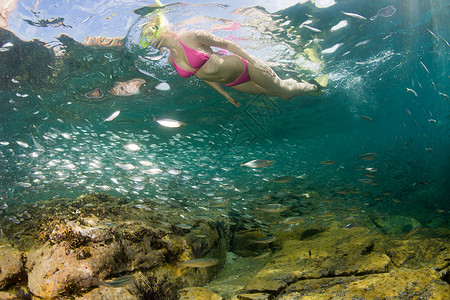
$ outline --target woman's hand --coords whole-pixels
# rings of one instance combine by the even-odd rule
[[[219,83],[215,82],[208,81],[206,80],[202,80],[206,83],[212,87],[223,96],[230,102],[237,107],[240,107],[240,103],[238,101],[231,97],[231,95],[226,91],[223,88]]]
[[[227,100],[237,107],[240,107],[240,103],[229,95],[226,97]]]

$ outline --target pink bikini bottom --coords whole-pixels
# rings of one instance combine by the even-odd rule
[[[247,60],[241,57],[240,58],[244,64],[244,71],[234,82],[224,85],[229,87],[237,85],[250,81],[250,77],[248,71],[248,64]]]

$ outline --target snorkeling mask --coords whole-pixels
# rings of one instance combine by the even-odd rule
[[[160,38],[162,33],[164,29],[168,24],[168,22],[163,13],[162,9],[158,9],[151,13],[155,15],[150,22],[144,25],[139,38],[139,43],[143,48],[147,48],[150,44],[151,39]],[[155,0],[156,4],[161,7],[164,7],[159,0]]]

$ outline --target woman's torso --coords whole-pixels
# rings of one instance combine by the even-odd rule
[[[213,52],[210,46],[199,43],[195,33],[196,32],[188,32],[177,38],[182,42],[171,52],[171,56],[169,58],[169,63],[173,65],[172,57],[178,67],[184,70],[194,72],[196,77],[203,80],[216,82],[227,83],[234,81],[236,77],[240,75],[244,69],[240,58],[234,55],[221,56]],[[209,59],[197,70],[191,66],[188,59],[184,48],[181,43],[190,48],[204,53],[209,55]]]

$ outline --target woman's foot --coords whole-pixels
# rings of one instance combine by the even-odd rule
[[[319,91],[323,89],[324,87],[319,84],[321,83],[319,83],[314,79],[312,79],[308,82],[311,84],[315,86],[316,87],[316,91]]]

